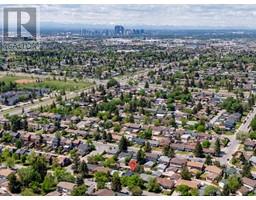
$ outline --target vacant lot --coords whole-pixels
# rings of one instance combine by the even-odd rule
[[[37,80],[27,79],[22,79],[14,81],[18,84],[24,84],[35,83],[36,81]]]
[[[40,79],[34,79],[29,77],[11,76],[2,76],[4,77],[0,77],[0,81],[9,82],[14,82],[18,84],[18,88],[22,89],[27,88],[47,88],[51,90],[60,90],[73,91],[89,87],[92,84],[86,81],[80,81],[66,80],[68,81],[60,80]]]

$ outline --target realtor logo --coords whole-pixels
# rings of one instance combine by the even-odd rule
[[[30,51],[39,50],[39,34],[38,13],[38,9],[35,7],[10,7],[8,8],[3,8],[3,38],[2,45],[4,51]]]

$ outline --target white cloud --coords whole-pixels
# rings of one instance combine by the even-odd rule
[[[225,26],[246,27],[251,27],[256,28],[256,22],[255,18],[256,12],[256,5],[40,5],[40,16],[42,22],[72,23],[85,24],[102,24],[109,25],[113,24],[134,25],[149,25],[166,26],[164,25],[173,26],[206,26],[221,27]]]

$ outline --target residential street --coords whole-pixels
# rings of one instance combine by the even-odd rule
[[[236,131],[235,134],[229,137],[230,141],[230,142],[227,148],[224,149],[224,153],[225,153],[221,158],[220,156],[219,160],[222,166],[223,165],[229,163],[230,159],[231,157],[232,159],[232,154],[233,154],[238,150],[240,143],[241,142],[237,140],[236,137],[239,132],[246,132],[246,133],[250,131],[250,124],[252,120],[256,114],[256,107],[254,106],[253,110],[247,115],[244,121]]]

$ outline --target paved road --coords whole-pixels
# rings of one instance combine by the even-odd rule
[[[229,136],[230,141],[229,145],[225,150],[224,148],[224,153],[225,153],[219,160],[222,165],[229,164],[229,162],[231,159],[233,154],[238,150],[240,143],[241,142],[237,140],[236,137],[239,132],[243,132],[248,133],[250,130],[250,124],[253,118],[255,117],[256,113],[256,107],[254,107],[252,111],[247,115],[244,121],[237,130],[236,130],[234,135],[230,137]]]
[[[55,100],[56,102],[56,97],[51,97],[53,98],[47,98],[44,100],[38,102],[30,103],[25,105],[17,106],[18,107],[8,109],[0,112],[0,118],[1,118],[6,114],[14,115],[17,114],[21,114],[23,109],[25,110],[23,111],[29,111],[33,109],[40,108],[42,106],[51,105]],[[77,97],[75,96],[79,96],[82,91],[89,91],[89,89],[81,90],[76,92],[72,92],[68,93],[65,95],[66,99],[71,99]]]
[[[238,131],[241,132],[246,132],[246,133],[250,131],[250,124],[254,117],[255,117],[256,113],[256,105],[250,113],[248,113],[248,114],[245,120],[246,120],[245,123],[244,123],[239,127]]]
[[[39,102],[29,103],[25,105],[16,106],[15,108],[6,109],[6,110],[0,112],[0,118],[3,118],[4,115],[8,113],[8,114],[12,115],[17,114],[21,114],[23,109],[25,110],[23,111],[29,111],[33,109],[39,108],[42,106],[51,105],[55,100],[56,102],[56,97],[52,97],[54,98],[47,98]],[[88,87],[90,88],[85,88],[81,90],[74,92],[70,92],[65,95],[66,99],[71,99],[76,97],[79,96],[82,91],[87,92],[93,87],[100,84],[102,85],[106,85],[107,84],[107,80],[92,79],[85,79],[92,83],[95,83]],[[127,84],[130,78],[131,77],[136,79],[139,76],[144,75],[151,69],[143,69],[145,70],[138,71],[132,74],[122,76],[115,78],[122,84]],[[12,74],[22,76],[29,76],[32,74],[19,73],[10,73]],[[34,75],[34,74],[31,76],[38,77],[38,76],[41,78],[49,78],[49,76],[38,75]],[[6,75],[6,73],[0,72],[0,75]]]

